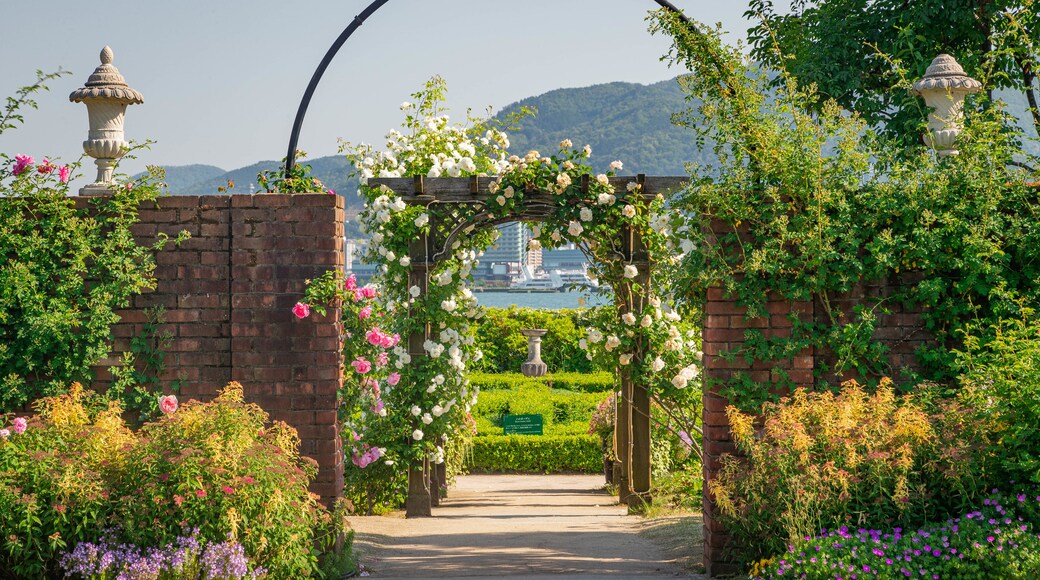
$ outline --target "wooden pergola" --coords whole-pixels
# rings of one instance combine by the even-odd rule
[[[430,219],[430,234],[411,242],[409,249],[410,269],[409,286],[419,286],[425,296],[429,283],[429,273],[439,261],[450,254],[456,241],[478,229],[516,221],[543,221],[553,215],[560,199],[552,193],[529,186],[525,189],[523,209],[505,216],[496,216],[488,210],[487,201],[495,196],[488,193],[488,187],[495,179],[491,177],[431,178],[417,176],[413,178],[375,178],[368,180],[371,187],[386,186],[408,204],[428,207]],[[617,457],[619,500],[631,507],[651,503],[651,438],[650,395],[645,385],[635,383],[628,365],[619,368],[621,387],[616,416],[614,450]],[[637,266],[638,276],[614,288],[617,315],[630,311],[639,312],[647,305],[651,262],[640,233],[622,221],[619,228],[622,238],[614,260]],[[445,482],[443,467],[433,469],[428,460],[409,466],[409,487],[405,510],[408,517],[430,516],[439,494],[430,492]],[[639,175],[626,177],[611,177],[610,182],[620,198],[639,194],[647,201],[680,189],[688,177],[659,177]],[[408,338],[408,352],[414,361],[427,355],[422,345],[431,337],[431,329],[428,323],[424,330],[413,332]],[[634,362],[642,362],[645,348],[640,344],[633,353]],[[639,193],[629,193],[626,188],[632,181],[641,185]],[[585,175],[579,185],[587,190],[589,176]],[[413,310],[408,315],[417,317],[422,314]]]

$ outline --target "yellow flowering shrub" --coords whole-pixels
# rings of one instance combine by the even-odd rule
[[[933,410],[910,396],[897,396],[887,378],[872,393],[854,381],[847,382],[838,393],[798,390],[778,403],[766,403],[759,418],[730,407],[727,411],[734,442],[743,457],[723,456],[721,474],[708,484],[724,523],[750,552],[738,556],[745,563],[782,552],[789,542],[819,533],[821,528],[903,525],[908,526],[958,508],[980,491],[975,466],[978,432],[969,424],[962,409],[947,401]]]

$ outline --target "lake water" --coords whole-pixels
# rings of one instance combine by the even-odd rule
[[[520,307],[549,309],[574,308],[605,305],[610,303],[611,295],[606,293],[587,294],[577,291],[534,293],[506,292],[497,291],[473,291],[480,305],[488,307],[506,308],[513,305]],[[581,297],[585,299],[584,305],[579,303]]]

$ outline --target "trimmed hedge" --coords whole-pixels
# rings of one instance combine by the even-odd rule
[[[583,392],[605,392],[614,390],[615,381],[613,373],[602,371],[593,373],[577,373],[565,372],[549,374],[542,377],[532,378],[526,377],[519,373],[493,373],[473,372],[466,375],[471,383],[479,387],[481,391],[502,390],[513,389],[529,385],[546,385],[555,389]]]
[[[590,473],[600,472],[603,468],[603,456],[599,437],[592,435],[550,435],[536,436],[514,435],[491,435],[475,437],[466,461],[467,468],[473,470],[500,472],[534,472],[551,473],[571,471]]]
[[[471,413],[478,421],[478,433],[485,434],[481,427],[483,419],[501,429],[502,416],[506,414],[539,414],[543,416],[543,423],[546,427],[574,422],[583,424],[586,429],[597,406],[608,397],[610,393],[598,392],[587,393],[552,390],[544,383],[527,382],[514,389],[481,391],[476,405],[472,408]]]

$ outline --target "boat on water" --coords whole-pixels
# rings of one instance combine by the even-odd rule
[[[564,291],[576,288],[587,288],[594,289],[599,287],[598,282],[590,278],[586,270],[551,270],[547,272],[534,273],[529,266],[525,265],[521,269],[520,276],[513,280],[507,291],[529,292],[534,291]]]

